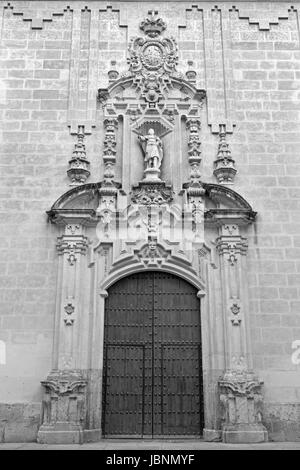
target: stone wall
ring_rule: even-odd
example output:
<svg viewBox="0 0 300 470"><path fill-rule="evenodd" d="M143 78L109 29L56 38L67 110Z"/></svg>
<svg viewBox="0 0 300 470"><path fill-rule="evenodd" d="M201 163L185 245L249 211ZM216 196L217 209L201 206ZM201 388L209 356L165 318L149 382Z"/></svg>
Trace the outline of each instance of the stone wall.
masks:
<svg viewBox="0 0 300 470"><path fill-rule="evenodd" d="M36 437L40 421L40 410L41 406L40 403L0 403L0 442L31 442L36 441Z"/></svg>
<svg viewBox="0 0 300 470"><path fill-rule="evenodd" d="M67 190L70 182L66 172L77 139L78 125L83 126L87 156L91 164L90 183L102 178L101 153L103 134L96 97L98 88L107 86L107 73L111 67L110 60L117 60L118 71L127 70L126 60L128 41L139 33L139 24L153 5L168 24L168 31L178 42L180 59L179 70L186 71L188 60L193 60L197 76L197 86L207 91L206 117L201 133L204 182L215 182L213 163L216 158L219 140L219 125L223 125L238 172L232 188L248 200L258 214L249 239L249 272L251 333L255 370L265 382L265 423L273 440L299 440L300 366L292 363L292 342L300 338L300 191L299 187L300 171L300 45L299 26L300 4L296 2L213 2L177 2L27 1L0 2L1 53L0 62L1 176L0 199L1 220L0 257L0 339L6 344L6 364L0 364L0 440L22 440L26 428L26 439L35 439L41 394L41 383L51 368L51 363L56 280L56 231L47 220L45 212L59 196Z"/></svg>

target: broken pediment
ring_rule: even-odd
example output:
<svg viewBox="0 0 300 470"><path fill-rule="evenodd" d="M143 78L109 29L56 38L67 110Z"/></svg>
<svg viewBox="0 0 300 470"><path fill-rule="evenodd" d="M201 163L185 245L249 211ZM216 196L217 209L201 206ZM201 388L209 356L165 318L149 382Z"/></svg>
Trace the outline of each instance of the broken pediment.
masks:
<svg viewBox="0 0 300 470"><path fill-rule="evenodd" d="M184 214L184 197L179 208L178 197L174 202L174 193L170 187L166 187L164 184L150 185L140 185L133 189L132 194L125 195L120 188L113 186L108 187L101 182L81 185L70 190L63 194L53 205L47 213L52 222L56 223L60 221L62 217L66 220L69 218L87 218L91 223L94 218L95 223L104 211L108 211L116 215L124 213L124 208L127 207L130 213L132 207L139 208L148 207L157 208L161 206L167 206L177 214L177 219L179 213ZM197 188L197 197L203 199L204 219L205 223L213 224L224 219L233 220L237 223L245 224L250 223L254 220L256 215L251 206L240 194L228 187L216 184L202 183L201 190ZM192 207L193 201L191 197L189 202ZM189 192L190 187L187 185L186 191ZM121 200L121 207L118 207Z"/></svg>
<svg viewBox="0 0 300 470"><path fill-rule="evenodd" d="M205 184L204 182L203 186L205 189L205 196L210 203L206 203L205 217L206 223L215 224L226 222L236 223L240 225L246 225L254 221L256 216L256 213L251 206L240 194L226 186L215 184Z"/></svg>

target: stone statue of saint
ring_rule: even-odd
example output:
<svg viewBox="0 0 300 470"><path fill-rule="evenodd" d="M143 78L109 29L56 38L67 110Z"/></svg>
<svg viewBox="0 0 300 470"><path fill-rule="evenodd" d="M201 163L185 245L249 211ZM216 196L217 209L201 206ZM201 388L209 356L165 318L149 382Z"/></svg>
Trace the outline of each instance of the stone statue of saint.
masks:
<svg viewBox="0 0 300 470"><path fill-rule="evenodd" d="M143 136L141 135L138 136L140 142L145 155L144 161L146 162L146 166L145 173L151 173L153 174L152 178L156 174L157 179L160 172L160 168L163 156L163 151L161 139L155 135L154 129L149 129L148 134Z"/></svg>

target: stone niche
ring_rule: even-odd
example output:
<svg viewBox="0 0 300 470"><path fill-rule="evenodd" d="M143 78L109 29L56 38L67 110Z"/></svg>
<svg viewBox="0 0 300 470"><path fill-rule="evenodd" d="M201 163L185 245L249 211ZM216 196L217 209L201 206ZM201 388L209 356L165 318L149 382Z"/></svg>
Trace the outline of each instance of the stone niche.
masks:
<svg viewBox="0 0 300 470"><path fill-rule="evenodd" d="M207 183L202 180L201 125L206 93L195 86L195 72L191 64L185 76L175 71L178 60L176 41L166 35L166 23L153 12L139 25L143 35L131 41L128 60L129 70L121 75L113 63L109 75L109 86L98 91L98 98L105 132L102 159L103 178L97 183L80 183L60 197L48 212L49 220L57 226L58 279L56 303L54 349L52 370L42 384L44 388L42 421L37 441L51 443L95 441L102 437L102 380L105 301L110 286L124 276L149 269L169 272L181 277L197 287L201 305L202 351L204 391L205 439L229 442L261 442L268 438L263 424L263 399L262 384L253 371L249 329L247 283L247 233L256 214L244 198L225 185ZM122 145L118 145L119 131L123 136Z"/></svg>

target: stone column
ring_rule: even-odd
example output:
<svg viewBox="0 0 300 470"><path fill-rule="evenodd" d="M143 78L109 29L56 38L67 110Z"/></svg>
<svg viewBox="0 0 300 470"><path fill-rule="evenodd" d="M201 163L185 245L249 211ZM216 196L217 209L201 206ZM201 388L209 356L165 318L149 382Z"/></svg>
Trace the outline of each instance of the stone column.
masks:
<svg viewBox="0 0 300 470"><path fill-rule="evenodd" d="M217 241L217 247L220 257L220 265L222 281L222 296L225 343L226 369L224 375L219 381L219 388L222 413L222 438L224 442L241 443L262 442L267 440L267 432L262 423L262 383L254 374L252 368L252 360L250 347L248 317L247 284L245 259L247 250L246 239L241 236L238 225L230 223L221 226L220 235Z"/></svg>
<svg viewBox="0 0 300 470"><path fill-rule="evenodd" d="M84 234L84 227L79 223L70 223L65 225L63 235L59 237L57 247L59 256L55 321L55 331L53 361L53 369L42 384L44 388L44 398L42 404L42 424L38 433L38 443L81 443L83 439L83 429L85 424L86 404L86 394L87 380L82 368L79 345L82 332L81 304L79 295L81 287L81 265L87 249L87 238Z"/></svg>

